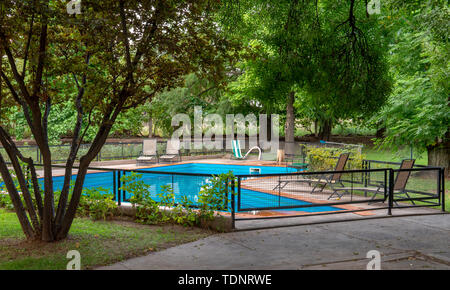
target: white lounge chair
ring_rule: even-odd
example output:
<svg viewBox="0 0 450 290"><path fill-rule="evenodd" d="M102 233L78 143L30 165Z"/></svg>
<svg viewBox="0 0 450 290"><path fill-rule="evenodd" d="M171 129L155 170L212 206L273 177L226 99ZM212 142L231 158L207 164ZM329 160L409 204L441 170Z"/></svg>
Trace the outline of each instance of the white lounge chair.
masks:
<svg viewBox="0 0 450 290"><path fill-rule="evenodd" d="M181 161L180 148L180 141L178 140L169 140L167 141L166 154L159 157L160 161L167 161L172 162L178 159L177 161Z"/></svg>
<svg viewBox="0 0 450 290"><path fill-rule="evenodd" d="M147 139L143 141L143 152L142 150L141 154L142 155L137 158L137 165L149 163L156 163L157 161L157 140L155 139Z"/></svg>
<svg viewBox="0 0 450 290"><path fill-rule="evenodd" d="M255 149L259 151L258 161L259 160L261 160L262 150L257 146L252 147L247 153L243 156L241 152L240 144L239 140L233 140L232 142L232 146L233 156L237 159L246 159L246 158L251 151Z"/></svg>

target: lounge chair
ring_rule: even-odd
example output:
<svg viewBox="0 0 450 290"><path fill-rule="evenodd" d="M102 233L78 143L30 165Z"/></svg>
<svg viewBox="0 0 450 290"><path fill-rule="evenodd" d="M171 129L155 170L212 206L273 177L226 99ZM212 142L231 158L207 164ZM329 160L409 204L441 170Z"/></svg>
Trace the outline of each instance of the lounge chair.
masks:
<svg viewBox="0 0 450 290"><path fill-rule="evenodd" d="M316 188L320 187L320 192L328 185L332 187L333 189L337 186L344 187L340 179L342 174L341 172L337 172L332 174L324 174L317 178L305 178L301 175L295 176L298 178L290 178L286 176L285 178L279 180L278 184L273 190L279 189L283 189L286 185L292 182L305 182L312 186L313 188L310 193L316 192ZM344 153L340 155L335 167L334 171L343 171L347 162L349 157L349 153ZM333 194L327 199L330 199L334 194Z"/></svg>
<svg viewBox="0 0 450 290"><path fill-rule="evenodd" d="M140 155L137 159L137 164L138 166L142 164L152 163L156 163L157 161L157 140L155 139L148 139L143 141L143 150Z"/></svg>
<svg viewBox="0 0 450 290"><path fill-rule="evenodd" d="M159 157L160 161L167 161L172 162L177 161L181 161L180 148L180 141L178 140L169 140L167 141L166 154Z"/></svg>
<svg viewBox="0 0 450 290"><path fill-rule="evenodd" d="M400 169L404 169L407 171L399 171L395 179L393 188L394 194L399 195L403 194L407 196L411 200L412 204L416 204L414 202L408 194L406 190L406 187L411 171L407 170L413 168L416 159L406 159L401 161ZM376 195L381 194L385 195L385 184L381 182L378 186L372 187L348 187L336 188L334 192L343 191L347 193L352 190L362 191L366 194L369 193L373 193L371 200L375 199Z"/></svg>
<svg viewBox="0 0 450 290"><path fill-rule="evenodd" d="M255 149L259 151L258 161L259 160L261 160L262 150L257 146L252 147L247 153L243 156L241 152L240 144L239 140L233 140L232 142L232 146L233 156L237 159L242 159L240 160L246 159L246 158L251 151L255 150Z"/></svg>

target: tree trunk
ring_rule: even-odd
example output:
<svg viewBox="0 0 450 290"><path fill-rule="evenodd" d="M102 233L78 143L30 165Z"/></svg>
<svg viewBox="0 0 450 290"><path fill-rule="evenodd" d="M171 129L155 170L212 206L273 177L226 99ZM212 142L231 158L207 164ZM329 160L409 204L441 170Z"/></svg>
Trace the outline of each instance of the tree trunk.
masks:
<svg viewBox="0 0 450 290"><path fill-rule="evenodd" d="M450 160L450 140L448 137L449 133L447 133L446 137L447 137L445 141L440 143L433 146L428 146L427 149L428 161L428 165L431 166L444 167L445 169L445 174L449 176Z"/></svg>
<svg viewBox="0 0 450 290"><path fill-rule="evenodd" d="M317 137L318 137L318 121L316 120L314 120L314 136Z"/></svg>
<svg viewBox="0 0 450 290"><path fill-rule="evenodd" d="M2 155L0 153L0 171L2 179L14 206L14 208L22 229L27 239L36 239L37 236L31 224L28 219L27 215L19 194L16 188L13 180L4 160Z"/></svg>
<svg viewBox="0 0 450 290"><path fill-rule="evenodd" d="M268 113L267 116L267 139L269 143L272 139L272 115Z"/></svg>
<svg viewBox="0 0 450 290"><path fill-rule="evenodd" d="M377 128L376 134L376 138L383 138L386 131L386 127L382 126L382 127Z"/></svg>
<svg viewBox="0 0 450 290"><path fill-rule="evenodd" d="M318 136L320 140L329 141L331 136L332 125L332 121L329 119L325 120L323 120L321 125L320 127L319 136Z"/></svg>
<svg viewBox="0 0 450 290"><path fill-rule="evenodd" d="M294 108L295 92L290 92L287 99L286 114L285 136L285 153L289 155L295 154L294 145L295 122Z"/></svg>
<svg viewBox="0 0 450 290"><path fill-rule="evenodd" d="M150 138L153 137L153 120L154 119L150 118L148 124L149 129L149 133L148 137Z"/></svg>

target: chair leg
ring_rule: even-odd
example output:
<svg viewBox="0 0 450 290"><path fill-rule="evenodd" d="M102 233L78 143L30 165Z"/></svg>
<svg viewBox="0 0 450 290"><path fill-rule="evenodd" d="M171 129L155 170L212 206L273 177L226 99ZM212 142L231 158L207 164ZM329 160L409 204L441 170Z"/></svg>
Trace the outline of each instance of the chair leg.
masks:
<svg viewBox="0 0 450 290"><path fill-rule="evenodd" d="M323 192L323 191L326 186L326 184L323 184L323 185L320 190L319 192Z"/></svg>
<svg viewBox="0 0 450 290"><path fill-rule="evenodd" d="M409 198L413 205L416 205L414 201L408 194L405 190L403 193Z"/></svg>
<svg viewBox="0 0 450 290"><path fill-rule="evenodd" d="M280 183L279 181L278 185L277 185L271 190L277 190L280 186L281 181Z"/></svg>
<svg viewBox="0 0 450 290"><path fill-rule="evenodd" d="M346 193L347 193L349 192L345 191L341 194L339 194L339 193L335 188L334 191L328 198L328 200L334 196L335 195L337 195L338 198L342 198L342 196Z"/></svg>
<svg viewBox="0 0 450 290"><path fill-rule="evenodd" d="M375 202L374 200L377 194L382 193L378 191L380 190L378 188L377 191L375 191L368 204L375 203ZM367 194L367 191L365 191L365 194ZM383 204L384 202L386 200L383 200Z"/></svg>
<svg viewBox="0 0 450 290"><path fill-rule="evenodd" d="M315 184L312 191L311 190L311 194L317 191L314 190L319 187L320 187L320 183L315 183ZM322 192L324 188L324 185L323 188L322 186L318 192Z"/></svg>

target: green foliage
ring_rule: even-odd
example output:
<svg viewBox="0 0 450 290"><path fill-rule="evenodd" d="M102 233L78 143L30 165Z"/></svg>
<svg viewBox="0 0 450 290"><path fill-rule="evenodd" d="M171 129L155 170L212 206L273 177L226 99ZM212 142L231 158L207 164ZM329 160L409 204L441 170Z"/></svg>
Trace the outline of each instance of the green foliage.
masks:
<svg viewBox="0 0 450 290"><path fill-rule="evenodd" d="M151 102L149 105L148 110L155 123L156 128L160 130L162 135L169 136L173 132L172 121L172 117L179 113L188 114L193 123L194 111L194 106L201 106L204 113L222 113L221 111L225 109L220 103L221 97L221 91L219 88L219 84L200 78L194 74L189 74L184 77L184 83L179 87L159 93Z"/></svg>
<svg viewBox="0 0 450 290"><path fill-rule="evenodd" d="M14 210L14 206L9 195L7 191L6 185L3 182L1 175L0 176L0 206L9 210ZM10 170L10 173L13 180L15 186L18 191L20 190L20 187L16 177L15 176L12 170ZM21 196L22 202L24 202L23 197L24 196Z"/></svg>
<svg viewBox="0 0 450 290"><path fill-rule="evenodd" d="M114 216L117 215L117 205L114 200L113 201L114 197L111 193L110 195L107 190L100 187L96 188L84 189L81 197L79 206L77 209L77 214L81 216L88 216L94 220L105 220Z"/></svg>
<svg viewBox="0 0 450 290"><path fill-rule="evenodd" d="M334 170L339 156L343 153L350 153L349 159L346 165L346 170L357 169L362 169L362 162L365 156L355 149L351 148L339 148L325 147L305 146L308 166L308 171L329 171Z"/></svg>
<svg viewBox="0 0 450 290"><path fill-rule="evenodd" d="M189 226L199 225L214 218L218 211L225 210L228 205L226 198L228 194L229 184L234 179L232 173L218 175L210 179L208 183L203 186L199 194L198 202L194 202L185 195L175 196L174 192L170 185L163 185L154 199L150 193L150 187L142 181L142 174L132 173L122 177L123 186L120 188L131 194L130 202L136 210L136 214L135 218L137 222L146 224L173 223Z"/></svg>
<svg viewBox="0 0 450 290"><path fill-rule="evenodd" d="M193 226L197 224L198 224L198 213L194 208L193 202L185 195L183 195L179 201L179 203L173 208L172 213L173 213L172 218L175 223L184 225L189 226Z"/></svg>
<svg viewBox="0 0 450 290"><path fill-rule="evenodd" d="M450 54L448 43L448 33L450 26L449 18L450 12L448 1L403 1L391 0L390 14L383 19L384 24L390 28L390 36L391 43L390 56L391 72L395 80L395 88L388 102L375 121L382 123L387 129L385 138L378 140L378 144L386 147L408 145L421 149L441 143L449 131L450 117L450 104L448 96L450 80L448 75Z"/></svg>
<svg viewBox="0 0 450 290"><path fill-rule="evenodd" d="M366 119L384 104L390 91L391 81L388 72L386 56L386 42L383 37L384 27L379 25L377 16L366 17L366 6L357 4L353 7L349 3L355 1L277 1L276 6L269 0L241 1L235 17L238 24L233 26L234 33L238 35L246 45L240 65L237 79L228 86L228 94L233 103L244 108L253 106L263 111L272 111L285 110L286 99L289 92L296 92L297 118L303 119L305 123L319 120L319 126L323 127L327 124L337 122L342 119Z"/></svg>
<svg viewBox="0 0 450 290"><path fill-rule="evenodd" d="M131 174L122 176L121 178L122 186L120 189L125 191L131 194L130 202L136 210L136 221L141 223L150 224L155 224L159 222L161 216L160 211L159 205L150 195L150 186L146 184L142 179L142 174L132 173Z"/></svg>
<svg viewBox="0 0 450 290"><path fill-rule="evenodd" d="M8 194L4 193L0 193L0 208L5 208L9 210L14 210L14 207ZM1 188L0 190L1 192Z"/></svg>
<svg viewBox="0 0 450 290"><path fill-rule="evenodd" d="M227 201L230 185L231 182L234 182L234 176L232 172L215 175L211 178L207 184L203 185L199 193L199 202L198 206L200 210L200 216L202 219L209 220L213 219L217 211L224 210L230 205Z"/></svg>

